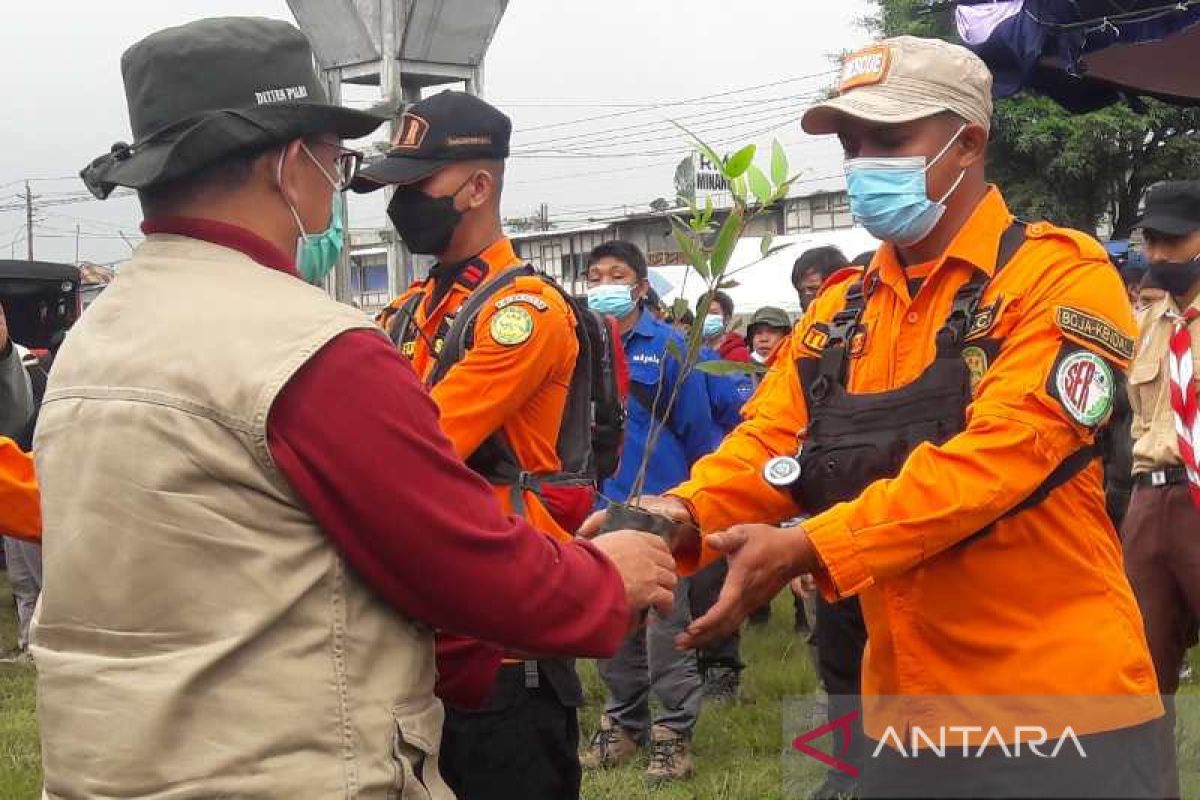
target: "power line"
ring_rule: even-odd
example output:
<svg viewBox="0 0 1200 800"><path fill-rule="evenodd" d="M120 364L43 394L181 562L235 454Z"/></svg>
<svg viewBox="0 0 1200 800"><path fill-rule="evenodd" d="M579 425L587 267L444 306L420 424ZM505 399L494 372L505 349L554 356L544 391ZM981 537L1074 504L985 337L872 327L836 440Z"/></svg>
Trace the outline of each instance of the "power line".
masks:
<svg viewBox="0 0 1200 800"><path fill-rule="evenodd" d="M811 79L832 76L838 71L831 69L819 72L746 87L742 87L721 92L655 104L646 109L616 112L578 119L540 125L517 130L517 134L581 124L599 120L616 118L640 113L644 111L671 107L768 88Z"/></svg>
<svg viewBox="0 0 1200 800"><path fill-rule="evenodd" d="M787 97L767 100L741 101L731 108L710 109L702 112L681 115L672 120L664 118L626 126L608 128L600 130L519 143L518 147L525 148L599 138L610 139L628 138L649 135L650 131L663 128L673 132L677 132L672 123L685 124L715 116L728 116L732 111L762 106L759 110L791 108L799 102L803 102L815 98L816 94L798 94Z"/></svg>

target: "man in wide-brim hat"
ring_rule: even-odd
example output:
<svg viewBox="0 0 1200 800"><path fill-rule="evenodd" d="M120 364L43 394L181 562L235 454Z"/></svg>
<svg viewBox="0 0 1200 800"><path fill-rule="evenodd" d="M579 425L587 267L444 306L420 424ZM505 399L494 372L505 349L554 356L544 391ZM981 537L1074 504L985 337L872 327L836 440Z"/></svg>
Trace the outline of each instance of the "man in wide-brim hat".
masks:
<svg viewBox="0 0 1200 800"><path fill-rule="evenodd" d="M35 444L44 513L45 588L33 635L47 797L388 797L453 798L437 770L443 710L436 697L432 628L442 628L528 652L600 656L614 652L641 607L669 604L674 583L665 546L649 534L619 533L595 546L553 542L519 519L505 517L487 485L466 469L437 425L436 410L415 376L369 319L319 290L344 245L340 200L359 159L340 139L368 134L382 119L329 104L314 73L310 45L297 28L275 20L209 19L152 34L124 54L123 69L134 137L83 169L86 184L101 198L118 185L138 189L147 240L70 334L57 358Z"/></svg>

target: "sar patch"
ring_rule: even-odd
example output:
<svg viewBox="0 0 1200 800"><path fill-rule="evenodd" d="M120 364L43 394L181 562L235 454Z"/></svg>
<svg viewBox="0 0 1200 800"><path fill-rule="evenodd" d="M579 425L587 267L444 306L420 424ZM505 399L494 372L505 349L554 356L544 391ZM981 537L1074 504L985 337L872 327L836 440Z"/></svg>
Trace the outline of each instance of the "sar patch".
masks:
<svg viewBox="0 0 1200 800"><path fill-rule="evenodd" d="M978 387L987 371L989 364L988 354L981 348L976 346L968 346L962 350L962 357L969 373L971 393L973 397L977 394Z"/></svg>
<svg viewBox="0 0 1200 800"><path fill-rule="evenodd" d="M540 311L544 311L548 309L548 303L539 296L527 293L517 293L500 299L495 304L496 309L503 309L517 303L523 303L531 306Z"/></svg>
<svg viewBox="0 0 1200 800"><path fill-rule="evenodd" d="M1052 392L1074 420L1085 427L1093 428L1103 424L1112 413L1116 389L1114 373L1105 359L1088 350L1077 349L1061 358L1055 370L1052 380Z"/></svg>
<svg viewBox="0 0 1200 800"><path fill-rule="evenodd" d="M1055 308L1055 322L1063 333L1098 346L1119 359L1130 360L1134 355L1134 339L1123 334L1109 322L1071 307L1060 306Z"/></svg>
<svg viewBox="0 0 1200 800"><path fill-rule="evenodd" d="M497 312L490 322L490 333L493 339L501 345L510 346L521 344L530 338L534 329L534 322L532 316L525 308L517 306L510 306Z"/></svg>
<svg viewBox="0 0 1200 800"><path fill-rule="evenodd" d="M829 332L827 327L822 323L815 323L806 330L801 339L802 344L810 350L818 352L822 351L828 343L829 339Z"/></svg>

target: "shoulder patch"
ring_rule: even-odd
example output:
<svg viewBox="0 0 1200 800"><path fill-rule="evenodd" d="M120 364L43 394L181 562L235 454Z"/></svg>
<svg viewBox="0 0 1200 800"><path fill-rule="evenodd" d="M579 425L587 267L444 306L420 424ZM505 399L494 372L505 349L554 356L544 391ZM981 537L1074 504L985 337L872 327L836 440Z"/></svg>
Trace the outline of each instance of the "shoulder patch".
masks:
<svg viewBox="0 0 1200 800"><path fill-rule="evenodd" d="M1000 308L1003 302L1003 297L997 297L994 302L987 306L976 310L964 338L968 340L981 337L992 330L999 318Z"/></svg>
<svg viewBox="0 0 1200 800"><path fill-rule="evenodd" d="M1113 325L1105 320L1069 306L1056 306L1055 311L1055 322L1064 334L1097 346L1120 360L1131 360L1134 355L1134 339L1124 334Z"/></svg>
<svg viewBox="0 0 1200 800"><path fill-rule="evenodd" d="M1051 392L1059 401L1070 417L1082 426L1094 428L1104 424L1112 413L1115 399L1116 383L1113 371L1105 359L1087 349L1077 349L1072 352L1064 352L1055 369L1051 379Z"/></svg>
<svg viewBox="0 0 1200 800"><path fill-rule="evenodd" d="M819 352L823 350L828 343L829 339L829 327L823 323L813 323L804 333L801 338L801 343L807 348L813 351Z"/></svg>
<svg viewBox="0 0 1200 800"><path fill-rule="evenodd" d="M534 330L534 321L532 315L524 308L513 304L496 313L492 318L489 328L492 338L498 343L505 346L514 346L529 340Z"/></svg>
<svg viewBox="0 0 1200 800"><path fill-rule="evenodd" d="M523 303L531 306L540 311L544 311L548 309L548 304L540 295L536 295L524 292L518 293L506 296L496 301L495 308L499 310L517 303Z"/></svg>

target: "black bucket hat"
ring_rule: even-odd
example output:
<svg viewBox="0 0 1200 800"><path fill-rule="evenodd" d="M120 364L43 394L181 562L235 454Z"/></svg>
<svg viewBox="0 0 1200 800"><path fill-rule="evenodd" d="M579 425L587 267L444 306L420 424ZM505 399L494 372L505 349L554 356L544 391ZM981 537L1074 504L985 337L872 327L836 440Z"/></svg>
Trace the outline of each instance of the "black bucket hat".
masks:
<svg viewBox="0 0 1200 800"><path fill-rule="evenodd" d="M206 19L156 32L130 47L122 56L122 70L134 144L118 143L79 173L90 191L102 200L118 185L139 189L174 180L238 153L250 152L321 133L351 139L368 135L386 121L386 117L329 103L325 90L314 69L311 44L295 26L278 20L232 17Z"/></svg>

